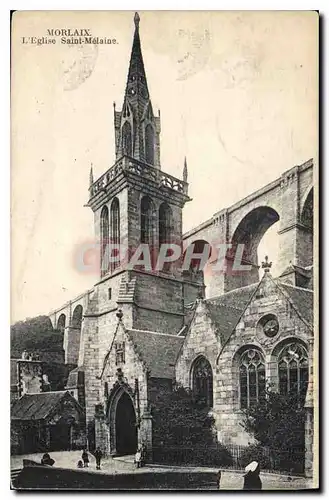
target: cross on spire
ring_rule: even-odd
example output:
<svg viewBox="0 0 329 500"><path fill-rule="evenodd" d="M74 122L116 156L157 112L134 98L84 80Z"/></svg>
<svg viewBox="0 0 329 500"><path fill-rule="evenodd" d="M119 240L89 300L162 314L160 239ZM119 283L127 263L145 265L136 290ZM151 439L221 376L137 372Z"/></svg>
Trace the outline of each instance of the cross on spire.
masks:
<svg viewBox="0 0 329 500"><path fill-rule="evenodd" d="M268 256L265 256L265 261L262 262L262 268L263 268L265 273L271 272L270 271L271 266L272 268L272 262L269 262L268 260Z"/></svg>

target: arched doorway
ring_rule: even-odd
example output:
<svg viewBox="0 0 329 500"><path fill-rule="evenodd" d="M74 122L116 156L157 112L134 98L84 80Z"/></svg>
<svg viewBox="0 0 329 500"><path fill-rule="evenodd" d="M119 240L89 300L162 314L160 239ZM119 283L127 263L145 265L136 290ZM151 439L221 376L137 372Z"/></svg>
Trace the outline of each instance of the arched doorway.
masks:
<svg viewBox="0 0 329 500"><path fill-rule="evenodd" d="M137 437L136 416L134 407L131 398L127 392L123 392L117 404L116 410L115 421L116 449L117 455L135 454L137 447Z"/></svg>

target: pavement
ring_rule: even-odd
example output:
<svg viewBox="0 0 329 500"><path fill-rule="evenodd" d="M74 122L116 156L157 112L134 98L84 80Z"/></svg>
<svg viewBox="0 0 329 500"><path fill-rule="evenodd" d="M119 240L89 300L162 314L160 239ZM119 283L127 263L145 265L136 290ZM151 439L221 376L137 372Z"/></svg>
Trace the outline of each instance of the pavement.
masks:
<svg viewBox="0 0 329 500"><path fill-rule="evenodd" d="M158 465L154 464L137 469L133 462L134 456L110 458L103 459L100 472L96 470L96 462L94 456L89 454L90 463L87 470L100 474L117 474L134 471L137 475L146 471L158 474L171 470L175 471L180 470L195 472L200 471L208 471L217 472L219 468L195 467L186 467ZM289 477L278 474L262 473L260 475L264 490L296 490L313 488L310 480L302 477ZM73 451L51 452L50 455L55 461L55 466L63 468L76 469L78 461L80 460L82 451ZM243 473L240 471L222 470L221 483L221 489L234 490L241 490L243 485ZM18 469L23 467L23 459L29 459L40 463L43 453L38 454L18 455L11 457L11 469ZM209 489L216 489L215 485Z"/></svg>

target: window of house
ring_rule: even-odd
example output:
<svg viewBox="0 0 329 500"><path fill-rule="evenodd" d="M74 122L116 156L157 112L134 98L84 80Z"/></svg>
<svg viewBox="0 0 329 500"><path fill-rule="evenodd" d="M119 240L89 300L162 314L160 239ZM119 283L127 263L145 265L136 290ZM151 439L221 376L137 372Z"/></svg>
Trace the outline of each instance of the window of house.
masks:
<svg viewBox="0 0 329 500"><path fill-rule="evenodd" d="M251 405L257 403L260 399L265 397L266 384L265 375L265 365L263 355L257 349L249 349L241 355L239 366L240 397L240 405L241 409L247 408Z"/></svg>

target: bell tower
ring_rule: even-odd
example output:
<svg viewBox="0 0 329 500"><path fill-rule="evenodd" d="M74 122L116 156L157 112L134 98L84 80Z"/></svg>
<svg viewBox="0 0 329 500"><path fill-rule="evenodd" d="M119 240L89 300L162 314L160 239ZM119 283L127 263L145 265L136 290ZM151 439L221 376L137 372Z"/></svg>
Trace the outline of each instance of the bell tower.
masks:
<svg viewBox="0 0 329 500"><path fill-rule="evenodd" d="M182 208L188 200L187 168L185 163L182 181L162 171L160 165L160 116L154 115L147 82L140 41L140 16L135 12L134 21L134 34L129 67L122 109L120 112L114 105L115 150L116 161L114 165L98 179L94 181L93 171L90 173L89 200L88 204L94 212L96 240L100 242L101 258L100 277L110 276L124 269L131 256L141 244L148 244L152 257L152 266L155 262L162 243L182 244ZM116 262L106 263L106 248L114 246L127 250L126 258L115 249L110 249L110 260L113 260L113 251L117 258ZM168 274L168 267L163 271Z"/></svg>

